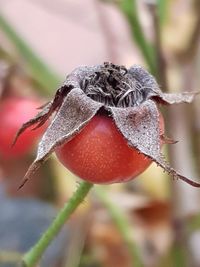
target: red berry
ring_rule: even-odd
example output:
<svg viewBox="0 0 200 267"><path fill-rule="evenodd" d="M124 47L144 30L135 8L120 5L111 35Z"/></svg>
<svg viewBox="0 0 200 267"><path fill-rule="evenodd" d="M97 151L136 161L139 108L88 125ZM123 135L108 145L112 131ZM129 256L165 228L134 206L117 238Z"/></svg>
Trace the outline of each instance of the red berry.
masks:
<svg viewBox="0 0 200 267"><path fill-rule="evenodd" d="M12 97L13 98L8 98L4 100L0 103L0 116L1 120L0 141L0 157L7 159L14 158L25 155L26 153L30 151L37 138L40 136L44 129L43 127L36 130L27 129L21 136L15 145L11 147L12 143L17 132L22 125L24 123L35 116L38 112L37 108L42 104L39 101L32 99Z"/></svg>
<svg viewBox="0 0 200 267"><path fill-rule="evenodd" d="M137 150L128 146L126 141L115 125L112 119L108 117L100 115L96 115L77 136L62 146L56 149L56 155L64 166L82 179L93 183L104 184L128 181L134 178L144 171L151 163L152 161L143 154L139 154ZM160 114L160 129L163 134L164 128L163 117Z"/></svg>

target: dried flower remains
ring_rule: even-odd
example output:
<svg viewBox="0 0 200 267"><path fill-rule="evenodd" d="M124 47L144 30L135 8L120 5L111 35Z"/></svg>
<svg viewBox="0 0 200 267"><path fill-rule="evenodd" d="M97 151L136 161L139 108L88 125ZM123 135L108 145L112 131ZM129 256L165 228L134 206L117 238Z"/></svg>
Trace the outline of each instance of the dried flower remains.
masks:
<svg viewBox="0 0 200 267"><path fill-rule="evenodd" d="M160 135L159 126L159 112L157 107L157 103L169 105L183 103L183 102L190 103L193 99L196 93L179 93L167 94L162 92L159 87L153 76L141 67L136 65L132 66L130 69L110 63L103 63L105 64L90 67L85 66L75 69L72 73L68 75L63 85L57 91L53 100L42 107L42 111L34 118L23 125L17 134L15 142L21 133L30 127L35 126L36 129L42 125L54 114L54 118L40 141L38 148L37 156L27 172L20 187L21 188L30 177L44 162L55 149L70 140L81 131L94 116L99 113L105 113L112 117L117 127L127 141L128 145L138 150L138 153L144 154L161 167L174 178L179 178L191 185L200 188L200 184L191 180L175 171L164 158L160 145L160 138L166 143L173 143L172 140Z"/></svg>

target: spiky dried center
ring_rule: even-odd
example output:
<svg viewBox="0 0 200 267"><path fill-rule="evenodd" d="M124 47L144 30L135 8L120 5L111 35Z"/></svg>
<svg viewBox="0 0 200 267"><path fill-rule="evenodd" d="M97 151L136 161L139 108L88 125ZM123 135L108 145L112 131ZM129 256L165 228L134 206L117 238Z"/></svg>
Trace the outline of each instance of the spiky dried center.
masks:
<svg viewBox="0 0 200 267"><path fill-rule="evenodd" d="M108 106L123 107L127 107L136 106L143 102L146 99L145 88L140 82L132 77L132 76L124 66L120 66L109 63L104 63L98 72L97 70L92 74L86 77L83 82L82 87L83 90L86 94L88 96L94 100L102 103Z"/></svg>

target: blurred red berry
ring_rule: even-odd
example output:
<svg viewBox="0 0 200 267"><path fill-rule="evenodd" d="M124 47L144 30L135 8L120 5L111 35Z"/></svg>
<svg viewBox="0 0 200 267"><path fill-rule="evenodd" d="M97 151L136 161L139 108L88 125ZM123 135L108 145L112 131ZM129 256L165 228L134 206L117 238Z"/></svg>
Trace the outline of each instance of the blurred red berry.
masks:
<svg viewBox="0 0 200 267"><path fill-rule="evenodd" d="M15 145L11 147L16 134L22 124L26 122L36 115L38 112L37 108L42 104L38 100L34 99L23 98L11 97L13 98L8 98L4 100L0 103L0 116L1 120L0 141L0 157L3 157L5 159L16 158L24 155L29 152L37 139L42 133L44 129L44 127L34 130L30 128L25 131Z"/></svg>
<svg viewBox="0 0 200 267"><path fill-rule="evenodd" d="M112 118L100 115L95 115L91 120L79 134L75 136L72 140L61 146L56 149L56 154L62 164L80 178L93 183L102 184L128 181L134 178L144 171L152 162L149 158L135 149L128 146L127 142L117 128ZM164 131L164 121L162 116L160 113L160 131L162 135Z"/></svg>

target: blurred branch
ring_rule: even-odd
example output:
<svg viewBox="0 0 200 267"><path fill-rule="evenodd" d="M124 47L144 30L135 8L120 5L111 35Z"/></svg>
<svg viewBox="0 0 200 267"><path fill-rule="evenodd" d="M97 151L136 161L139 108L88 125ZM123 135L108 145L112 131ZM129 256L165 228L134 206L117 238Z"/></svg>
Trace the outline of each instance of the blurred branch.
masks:
<svg viewBox="0 0 200 267"><path fill-rule="evenodd" d="M95 186L95 191L101 201L105 206L112 218L120 233L127 245L130 254L132 259L132 266L137 267L142 267L143 265L140 256L139 250L134 241L133 236L133 231L129 222L124 213L120 208L120 207L114 204L109 198L106 191L103 186Z"/></svg>
<svg viewBox="0 0 200 267"><path fill-rule="evenodd" d="M147 40L145 36L138 16L139 12L137 6L137 4L135 0L123 0L119 1L118 5L120 9L125 16L128 22L130 27L133 40L135 41L142 53L145 60L148 65L150 72L155 75L157 71L156 65L155 52L154 48L153 47Z"/></svg>
<svg viewBox="0 0 200 267"><path fill-rule="evenodd" d="M187 221L188 216L192 214L199 213L199 191L184 184L180 183L175 183L172 188L172 194L173 198L172 200L173 210L174 242L171 253L175 267L191 266L199 266L200 262L195 265L196 256L199 250L197 246L192 245L193 241L191 237L188 233L185 221ZM175 136L182 136L182 143L175 146L170 146L170 157L175 168L181 171L189 177L194 177L198 175L194 172L194 167L192 161L193 156L191 152L191 143L192 137L191 128L189 123L190 119L183 106L177 106L169 108L168 112L168 116L170 128L174 135ZM161 12L160 7L155 5L155 1L151 1L150 10L153 18L155 35L155 41L157 56L158 74L161 85L166 91L167 87L166 69L167 67L164 57L162 47L160 27L161 27L161 14L158 14L158 11ZM190 62L196 53L199 36L200 21L198 18L195 27L193 30L193 34L187 48L184 53L188 58ZM192 78L187 72L191 70L185 65L180 65L180 74L183 81L182 91L188 91L189 88L192 89ZM199 19L200 17L200 9L196 13ZM198 9L200 6L200 2L198 1ZM198 237L198 245L199 247L200 241ZM188 50L192 49L192 51Z"/></svg>
<svg viewBox="0 0 200 267"><path fill-rule="evenodd" d="M191 247L192 241L191 237L188 234L185 227L184 223L187 218L194 214L198 214L200 209L200 196L199 191L183 183L174 183L172 188L172 192L173 200L172 198L173 208L173 217L176 226L177 222L181 229L177 232L178 228L176 227L174 228L176 240L180 247L183 247L185 252L186 257L190 259L190 267L195 266L199 266L200 262L196 265L194 264L194 260L199 253L199 247ZM181 136L182 138L181 143L176 144L176 146L170 146L170 157L175 168L189 177L193 178L197 176L193 164L193 155L191 149L191 141L192 139L190 123L191 119L190 115L183 105L171 107L168 113L169 115L169 123L171 131L176 136ZM181 66L181 76L183 83L182 90L185 91L188 89L188 84L189 80L186 71L185 66ZM199 238L198 244L200 244L200 240Z"/></svg>
<svg viewBox="0 0 200 267"><path fill-rule="evenodd" d="M166 74L166 68L167 68L165 59L163 51L161 33L161 14L158 12L162 12L161 11L161 7L159 8L158 4L154 3L150 3L148 4L151 15L152 16L154 33L155 47L156 58L157 66L157 70L156 77L159 84L163 91L167 92L168 90L168 84ZM157 1L161 3L163 1ZM164 8L165 4L164 6L162 8Z"/></svg>
<svg viewBox="0 0 200 267"><path fill-rule="evenodd" d="M79 215L76 219L75 223L74 224L72 220L71 227L71 232L70 245L69 243L67 247L66 245L66 250L64 262L63 267L79 267L80 265L81 258L85 244L86 239L89 231L91 227L91 217L88 209L80 214Z"/></svg>
<svg viewBox="0 0 200 267"><path fill-rule="evenodd" d="M15 31L13 28L1 14L0 15L0 29L4 32L7 37L14 45L20 54L26 61L26 63L32 74L34 78L38 83L47 93L55 89L58 85L60 80L59 76L54 73L48 66L44 64L42 60L37 56L35 54L30 48L27 44L27 43L23 41Z"/></svg>
<svg viewBox="0 0 200 267"><path fill-rule="evenodd" d="M191 29L191 34L186 46L182 51L179 51L177 55L179 60L183 62L191 61L195 56L198 48L199 47L200 33L200 1L198 0L194 0L193 3L193 8L194 16L196 17L196 21L194 26L192 30Z"/></svg>

